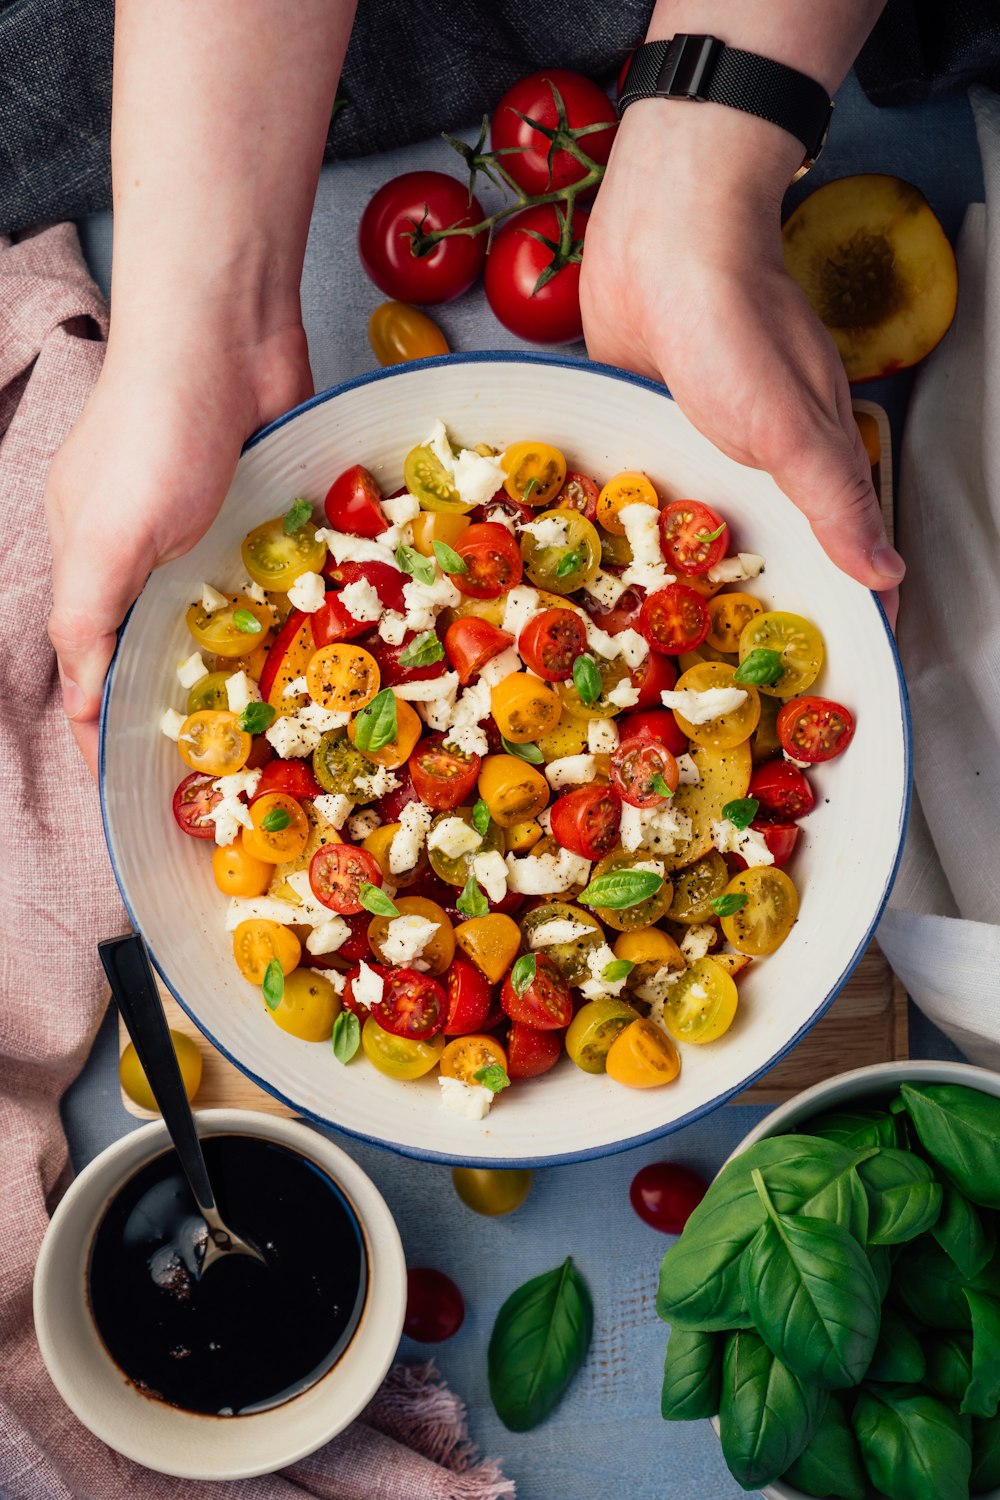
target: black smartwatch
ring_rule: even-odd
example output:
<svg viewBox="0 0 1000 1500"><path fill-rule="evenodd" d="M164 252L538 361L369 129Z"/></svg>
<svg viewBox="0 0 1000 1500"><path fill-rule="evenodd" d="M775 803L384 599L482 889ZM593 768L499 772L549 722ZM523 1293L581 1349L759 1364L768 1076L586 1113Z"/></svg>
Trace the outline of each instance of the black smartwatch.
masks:
<svg viewBox="0 0 1000 1500"><path fill-rule="evenodd" d="M679 34L670 39L642 44L633 54L621 84L618 99L619 113L641 98L659 98L720 103L770 121L792 134L803 144L804 159L793 180L797 180L815 164L827 140L833 104L822 84L797 71L767 58L731 47L712 36Z"/></svg>

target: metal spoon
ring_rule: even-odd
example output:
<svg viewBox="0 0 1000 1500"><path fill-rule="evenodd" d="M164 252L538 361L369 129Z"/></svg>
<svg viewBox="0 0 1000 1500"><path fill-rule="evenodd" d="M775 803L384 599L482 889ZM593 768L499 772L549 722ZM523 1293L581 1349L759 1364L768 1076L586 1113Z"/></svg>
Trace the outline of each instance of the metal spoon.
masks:
<svg viewBox="0 0 1000 1500"><path fill-rule="evenodd" d="M220 1218L194 1121L145 944L139 934L101 942L97 949L116 1001L170 1135L182 1169L207 1228L199 1274L203 1275L210 1265L229 1255L247 1255L264 1263L262 1252L229 1229Z"/></svg>

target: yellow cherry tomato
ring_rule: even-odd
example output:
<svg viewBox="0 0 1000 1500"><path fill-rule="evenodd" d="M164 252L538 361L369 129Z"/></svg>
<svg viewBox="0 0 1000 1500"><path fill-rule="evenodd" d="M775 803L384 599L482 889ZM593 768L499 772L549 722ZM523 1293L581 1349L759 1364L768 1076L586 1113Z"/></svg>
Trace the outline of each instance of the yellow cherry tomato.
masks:
<svg viewBox="0 0 1000 1500"><path fill-rule="evenodd" d="M376 307L370 316L368 328L369 341L379 365L388 366L448 353L448 344L441 330L425 313L410 305L399 301L389 301Z"/></svg>
<svg viewBox="0 0 1000 1500"><path fill-rule="evenodd" d="M543 952L572 986L593 978L589 966L590 956L604 944L605 938L599 921L591 912L567 901L551 900L534 907L526 913L519 915L523 947L530 952L534 947L536 933L554 921L568 921L584 929L569 941L557 943L544 942Z"/></svg>
<svg viewBox="0 0 1000 1500"><path fill-rule="evenodd" d="M670 920L683 925L697 925L712 921L714 917L712 902L724 892L729 879L728 868L721 854L713 848L692 863L673 873L674 891L668 914Z"/></svg>
<svg viewBox="0 0 1000 1500"><path fill-rule="evenodd" d="M226 688L226 682L229 676L239 669L232 667L232 669L211 671L197 681L189 690L185 713L189 716L202 711L213 710L228 710L228 696Z"/></svg>
<svg viewBox="0 0 1000 1500"><path fill-rule="evenodd" d="M505 834L496 822L490 819L485 834L480 835L474 824L472 807L459 807L436 814L427 837L427 852L431 868L443 881L460 888L464 887L473 871L475 857L494 851L503 855L506 849ZM470 831L467 842L470 846L455 854L448 853L437 841L437 829L445 822L461 821Z"/></svg>
<svg viewBox="0 0 1000 1500"><path fill-rule="evenodd" d="M595 914L602 922L620 932L630 931L650 927L663 916L671 902L673 888L670 876L664 874L661 886L654 894L630 907L615 909L598 907L594 908ZM592 868L590 877L591 883L604 875L617 871L630 869L637 863L642 863L652 858L649 852L640 849L634 853L628 853L619 845L608 853Z"/></svg>
<svg viewBox="0 0 1000 1500"><path fill-rule="evenodd" d="M551 731L558 722L561 714L560 699L551 687L527 673L513 673L491 689L491 712L502 736L514 743L527 743Z"/></svg>
<svg viewBox="0 0 1000 1500"><path fill-rule="evenodd" d="M707 575L684 575L680 580L687 587L691 588L707 600L711 599L726 585L722 582L712 582Z"/></svg>
<svg viewBox="0 0 1000 1500"><path fill-rule="evenodd" d="M436 453L428 446L420 445L409 451L404 462L404 483L409 493L418 499L423 510L464 514L473 508L472 504L462 501L455 487L453 474L445 469Z"/></svg>
<svg viewBox="0 0 1000 1500"><path fill-rule="evenodd" d="M621 657L610 660L595 654L593 658L601 683L600 696L592 703L587 703L581 698L573 680L558 682L557 687L565 714L586 721L596 717L605 718L614 716L621 712L620 706L613 702L609 695L622 682L630 681L629 668Z"/></svg>
<svg viewBox="0 0 1000 1500"><path fill-rule="evenodd" d="M704 1044L715 1040L729 1029L736 1015L738 1000L737 986L725 969L708 956L694 962L669 985L663 1007L663 1023L677 1042Z"/></svg>
<svg viewBox="0 0 1000 1500"><path fill-rule="evenodd" d="M306 671L308 690L312 700L328 710L339 712L355 712L367 706L378 693L380 684L380 670L374 657L363 648L346 643L335 643L322 648L313 654Z"/></svg>
<svg viewBox="0 0 1000 1500"><path fill-rule="evenodd" d="M407 967L417 967L435 976L445 973L454 958L456 944L452 924L443 907L428 898L418 897L396 897L395 904L400 916L416 916L436 924L437 929L422 950L416 962ZM383 952L389 925L395 919L389 916L375 916L367 928L368 943L380 962L391 965L399 962Z"/></svg>
<svg viewBox="0 0 1000 1500"><path fill-rule="evenodd" d="M737 708L703 724L695 724L685 718L679 710L675 710L675 718L680 729L688 738L698 744L717 750L729 749L748 740L756 728L760 715L760 700L756 687L733 683L734 668L726 663L704 662L685 671L677 681L677 690L691 689L698 692L736 687L748 695Z"/></svg>
<svg viewBox="0 0 1000 1500"><path fill-rule="evenodd" d="M741 909L721 921L723 932L730 945L741 953L756 956L772 953L786 940L798 916L799 902L796 887L785 872L772 866L755 866L742 871L728 883L724 895L747 895L747 902Z"/></svg>
<svg viewBox="0 0 1000 1500"><path fill-rule="evenodd" d="M274 872L274 865L248 854L243 845L241 836L237 836L235 842L227 846L214 848L212 860L213 877L218 888L227 896L252 897L266 894Z"/></svg>
<svg viewBox="0 0 1000 1500"><path fill-rule="evenodd" d="M608 1051L621 1031L637 1019L638 1013L624 1001L613 997L605 997L584 1004L576 1014L567 1030L565 1041L566 1051L576 1066L587 1073L596 1074L605 1072Z"/></svg>
<svg viewBox="0 0 1000 1500"><path fill-rule="evenodd" d="M366 750L362 752L373 763L391 769L397 768L405 763L419 740L424 727L422 720L408 702L395 696L396 706L396 734L393 740L376 750ZM351 744L355 743L358 723L356 718L351 720L347 731Z"/></svg>
<svg viewBox="0 0 1000 1500"><path fill-rule="evenodd" d="M591 522L575 511L555 510L546 514L563 522L564 539L555 545L541 545L530 531L524 531L520 539L525 571L535 587L551 591L559 596L570 594L592 582L600 569L601 543L597 530Z"/></svg>
<svg viewBox="0 0 1000 1500"><path fill-rule="evenodd" d="M310 824L302 806L297 800L284 793L266 793L253 803L250 810L253 827L244 829L242 834L244 850L253 858L276 865L295 860L303 853L310 835Z"/></svg>
<svg viewBox="0 0 1000 1500"><path fill-rule="evenodd" d="M643 963L655 963L659 966L670 963L676 958L683 964L683 956L674 940L661 928L652 927L644 929L619 933L613 945L613 951L616 958L626 960L637 966Z"/></svg>
<svg viewBox="0 0 1000 1500"><path fill-rule="evenodd" d="M503 486L512 499L531 506L543 506L552 502L561 490L565 478L567 466L563 454L555 447L535 441L524 441L512 445L502 456L501 462L506 474Z"/></svg>
<svg viewBox="0 0 1000 1500"><path fill-rule="evenodd" d="M801 616L784 612L766 612L756 616L747 623L740 637L739 650L741 663L753 650L764 649L779 651L783 674L773 686L761 685L760 693L783 699L802 693L815 681L823 665L825 650L822 635L812 623Z"/></svg>
<svg viewBox="0 0 1000 1500"><path fill-rule="evenodd" d="M517 854L523 854L530 851L542 836L542 829L540 824L533 819L517 823L506 830L508 851Z"/></svg>
<svg viewBox="0 0 1000 1500"><path fill-rule="evenodd" d="M545 735L539 736L535 742L547 762L564 757L585 753L588 747L588 724L586 719L564 711L555 727Z"/></svg>
<svg viewBox="0 0 1000 1500"><path fill-rule="evenodd" d="M308 521L289 536L285 531L283 516L278 516L253 529L244 539L241 549L242 561L251 579L266 589L286 592L300 575L306 572L320 572L326 559L326 542L317 539L315 522Z"/></svg>
<svg viewBox="0 0 1000 1500"><path fill-rule="evenodd" d="M279 1028L304 1041L319 1042L328 1040L332 1034L333 1024L341 1008L341 1001L332 983L316 969L296 968L285 976L282 998L273 1010L267 1007L272 1019Z"/></svg>
<svg viewBox="0 0 1000 1500"><path fill-rule="evenodd" d="M386 882L400 888L405 888L420 879L426 870L428 861L425 853L421 851L417 863L411 870L400 872L393 872L390 867L390 850L393 839L402 826L399 822L383 825L364 838L361 846L374 856Z"/></svg>
<svg viewBox="0 0 1000 1500"><path fill-rule="evenodd" d="M738 654L741 633L750 620L763 613L763 604L754 596L741 592L720 593L709 601L710 628L707 643L717 651L727 654Z"/></svg>
<svg viewBox="0 0 1000 1500"><path fill-rule="evenodd" d="M624 1029L613 1042L607 1054L606 1073L617 1082L630 1087L643 1088L662 1086L673 1081L680 1073L680 1056L670 1038L651 1020L640 1018Z"/></svg>
<svg viewBox="0 0 1000 1500"><path fill-rule="evenodd" d="M484 1034L467 1034L453 1039L448 1042L441 1056L440 1069L442 1076L457 1079L469 1085L477 1084L476 1073L490 1066L498 1066L507 1072L507 1056L502 1046L494 1037Z"/></svg>
<svg viewBox="0 0 1000 1500"><path fill-rule="evenodd" d="M549 803L549 785L543 774L535 767L514 756L503 754L486 756L482 762L478 783L479 794L486 802L492 819L500 826L507 829L534 819ZM542 830L535 824L539 837Z"/></svg>
<svg viewBox="0 0 1000 1500"><path fill-rule="evenodd" d="M268 656L272 637L270 630L261 637L253 637L261 643L238 657L232 658L217 656L213 664L213 670L223 672L227 676L244 670L254 682L259 682Z"/></svg>
<svg viewBox="0 0 1000 1500"><path fill-rule="evenodd" d="M260 604L242 594L228 595L226 608L207 613L199 603L192 604L186 612L185 620L190 633L200 648L226 660L241 657L261 645L274 620L273 612L268 604Z"/></svg>
<svg viewBox="0 0 1000 1500"><path fill-rule="evenodd" d="M159 1108L133 1044L129 1043L122 1053L119 1065L119 1076L122 1089L133 1102L142 1108L152 1112L159 1112ZM189 1101L194 1099L201 1084L203 1069L203 1058L196 1042L189 1035L171 1029L170 1036L180 1069L185 1092Z"/></svg>
<svg viewBox="0 0 1000 1500"><path fill-rule="evenodd" d="M421 511L412 522L413 547L424 556L434 557L433 542L438 541L452 547L471 524L467 515L450 512Z"/></svg>
<svg viewBox="0 0 1000 1500"><path fill-rule="evenodd" d="M227 711L205 710L189 716L181 727L177 747L184 762L194 770L218 777L234 773L245 765L252 748L252 737L240 728L237 715Z"/></svg>
<svg viewBox="0 0 1000 1500"><path fill-rule="evenodd" d="M456 1193L466 1206L478 1214L489 1217L505 1216L520 1207L530 1193L532 1174L528 1169L490 1169L457 1167L452 1169L452 1180Z"/></svg>
<svg viewBox="0 0 1000 1500"><path fill-rule="evenodd" d="M455 928L455 939L458 946L491 983L498 983L516 956L520 946L520 931L514 920L503 914L495 913L482 917L469 919Z"/></svg>
<svg viewBox="0 0 1000 1500"><path fill-rule="evenodd" d="M233 949L236 962L242 976L252 984L259 986L263 984L269 964L276 959L287 977L298 965L301 957L301 944L293 931L288 927L276 922L260 919L252 919L239 923L233 934Z"/></svg>
<svg viewBox="0 0 1000 1500"><path fill-rule="evenodd" d="M597 520L606 532L620 536L625 536L625 528L620 519L620 511L633 504L644 504L658 511L659 501L656 489L646 475L640 471L624 471L610 478L601 491L597 503Z"/></svg>
<svg viewBox="0 0 1000 1500"><path fill-rule="evenodd" d="M394 1035L381 1028L372 1016L364 1022L362 1033L362 1046L366 1056L377 1070L390 1077L402 1080L418 1079L428 1073L437 1065L446 1045L446 1039L439 1035L428 1041L419 1041Z"/></svg>

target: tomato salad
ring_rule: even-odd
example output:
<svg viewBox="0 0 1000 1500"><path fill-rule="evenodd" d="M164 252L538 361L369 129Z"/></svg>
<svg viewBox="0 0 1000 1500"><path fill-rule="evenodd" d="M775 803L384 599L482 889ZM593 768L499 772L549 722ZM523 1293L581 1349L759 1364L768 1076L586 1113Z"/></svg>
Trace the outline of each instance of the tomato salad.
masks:
<svg viewBox="0 0 1000 1500"><path fill-rule="evenodd" d="M762 557L734 550L727 520L701 501L664 501L643 471L623 471L602 483L541 441L461 449L439 421L405 460L405 488L385 497L371 473L357 464L336 479L324 499L325 528L304 498L249 533L242 544L243 587L229 594L204 583L185 617L196 648L177 668L187 703L161 720L188 770L172 797L178 828L212 846L213 879L224 896L235 962L279 1027L305 1041L330 1043L342 1065L361 1051L378 1071L405 1080L439 1071L443 1106L480 1119L503 1088L549 1071L565 1052L578 1068L635 1088L667 1084L679 1075L681 1044L708 1044L728 1031L738 1010L737 975L787 940L800 902L787 868L815 799L807 769L846 750L855 729L850 709L811 693L824 664L824 644L817 626L746 589L763 571Z"/></svg>

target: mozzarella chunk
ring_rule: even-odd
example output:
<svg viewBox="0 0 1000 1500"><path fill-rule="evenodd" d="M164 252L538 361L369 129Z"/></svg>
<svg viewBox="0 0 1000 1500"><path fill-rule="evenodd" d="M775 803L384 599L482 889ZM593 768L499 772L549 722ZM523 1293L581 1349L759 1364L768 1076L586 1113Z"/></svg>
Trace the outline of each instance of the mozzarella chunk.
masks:
<svg viewBox="0 0 1000 1500"><path fill-rule="evenodd" d="M318 705L308 705L296 713L278 717L265 731L265 736L279 757L284 759L301 758L312 753L325 731L306 717L310 709L316 709ZM322 714L328 711L318 710Z"/></svg>
<svg viewBox="0 0 1000 1500"><path fill-rule="evenodd" d="M761 555L752 553L740 553L736 556L725 558L708 570L707 577L711 583L731 583L756 578L764 570L765 560Z"/></svg>
<svg viewBox="0 0 1000 1500"><path fill-rule="evenodd" d="M609 702L620 708L630 708L637 704L640 694L640 688L627 680L622 680L608 692L607 697Z"/></svg>
<svg viewBox="0 0 1000 1500"><path fill-rule="evenodd" d="M529 949L537 950L556 945L574 942L579 938L594 934L595 929L588 924L566 918L552 918L531 931L529 938Z"/></svg>
<svg viewBox="0 0 1000 1500"><path fill-rule="evenodd" d="M469 726L464 725L451 729L444 742L445 746L465 755L477 754L484 757L488 752L489 746L488 737L485 730L477 726Z"/></svg>
<svg viewBox="0 0 1000 1500"><path fill-rule="evenodd" d="M389 644L394 645L402 644L408 629L406 616L395 611L386 611L378 626L378 632L381 638Z"/></svg>
<svg viewBox="0 0 1000 1500"><path fill-rule="evenodd" d="M394 835L389 848L389 866L391 874L400 875L414 868L417 864L433 818L432 812L418 801L411 801L400 812L400 826Z"/></svg>
<svg viewBox="0 0 1000 1500"><path fill-rule="evenodd" d="M716 930L714 926L706 923L693 925L688 927L680 943L680 948L689 964L693 963L707 955L716 938Z"/></svg>
<svg viewBox="0 0 1000 1500"><path fill-rule="evenodd" d="M692 824L689 816L673 808L669 802L662 806L645 809L637 808L622 802L619 837L624 849L630 853L643 846L657 853L672 854L677 844L691 838Z"/></svg>
<svg viewBox="0 0 1000 1500"><path fill-rule="evenodd" d="M347 585L340 592L338 600L356 621L365 622L378 620L383 612L383 607L378 594L373 586L362 578Z"/></svg>
<svg viewBox="0 0 1000 1500"><path fill-rule="evenodd" d="M738 829L727 819L711 823L713 845L719 852L738 854L744 859L748 867L774 864L774 857L767 845L764 834L751 828Z"/></svg>
<svg viewBox="0 0 1000 1500"><path fill-rule="evenodd" d="M287 686L282 694L283 698L289 698L308 694L308 684L306 676L301 676L292 680Z"/></svg>
<svg viewBox="0 0 1000 1500"><path fill-rule="evenodd" d="M244 670L228 677L225 684L229 711L236 714L242 713L250 703L262 701L258 684L251 679Z"/></svg>
<svg viewBox="0 0 1000 1500"><path fill-rule="evenodd" d="M594 1000L608 996L617 997L625 987L627 975L615 980L606 980L603 976L604 969L616 959L611 948L605 943L588 954L587 961L590 977L579 986L586 999Z"/></svg>
<svg viewBox="0 0 1000 1500"><path fill-rule="evenodd" d="M459 680L456 672L452 671L433 679L399 683L394 686L393 691L397 698L413 702L427 702L447 699L457 691Z"/></svg>
<svg viewBox="0 0 1000 1500"><path fill-rule="evenodd" d="M209 812L208 817L215 822L215 840L218 846L224 847L233 843L238 835L240 827L252 828L252 820L247 806L236 796L225 797Z"/></svg>
<svg viewBox="0 0 1000 1500"><path fill-rule="evenodd" d="M519 894L530 895L558 894L588 880L591 862L561 847L557 855L547 854L537 856L529 854L519 859L512 854L507 856L508 882L509 889Z"/></svg>
<svg viewBox="0 0 1000 1500"><path fill-rule="evenodd" d="M408 628L420 632L433 629L437 615L443 608L454 608L462 602L462 596L449 577L442 574L429 584L422 583L415 579L410 579L404 586L403 595Z"/></svg>
<svg viewBox="0 0 1000 1500"><path fill-rule="evenodd" d="M179 664L177 668L177 676L180 686L185 689L189 689L205 676L208 675L208 670L199 652L195 652Z"/></svg>
<svg viewBox="0 0 1000 1500"><path fill-rule="evenodd" d="M418 712L430 728L441 731L448 730L459 717L456 710L457 690L453 687L450 691L445 693L438 699L417 705Z"/></svg>
<svg viewBox="0 0 1000 1500"><path fill-rule="evenodd" d="M427 839L427 847L439 849L447 858L456 859L481 847L483 838L476 829L457 816L445 819L434 827Z"/></svg>
<svg viewBox="0 0 1000 1500"><path fill-rule="evenodd" d="M695 785L700 783L700 774L697 764L688 752L675 758L679 774L679 785Z"/></svg>
<svg viewBox="0 0 1000 1500"><path fill-rule="evenodd" d="M526 585L518 585L507 593L503 620L501 628L518 640L521 630L531 617L539 611L541 607L539 591Z"/></svg>
<svg viewBox="0 0 1000 1500"><path fill-rule="evenodd" d="M203 611L209 615L227 606L229 602L226 596L207 583L202 583L199 602Z"/></svg>
<svg viewBox="0 0 1000 1500"><path fill-rule="evenodd" d="M313 798L313 807L322 819L339 831L347 820L354 807L352 799L342 794L327 794Z"/></svg>
<svg viewBox="0 0 1000 1500"><path fill-rule="evenodd" d="M664 706L678 712L692 724L702 725L735 711L746 701L748 694L742 688L711 688L701 691L693 689L665 690L661 693L661 700Z"/></svg>
<svg viewBox="0 0 1000 1500"><path fill-rule="evenodd" d="M244 920L263 920L272 921L281 925L288 925L299 921L297 909L294 903L274 897L260 896L248 898L232 897L228 904L225 922L226 932L233 932Z"/></svg>
<svg viewBox="0 0 1000 1500"><path fill-rule="evenodd" d="M483 456L470 449L455 449L449 440L444 423L439 418L423 445L429 447L447 472L451 474L454 486L463 502L470 506L486 504L503 484L506 474L497 458Z"/></svg>
<svg viewBox="0 0 1000 1500"><path fill-rule="evenodd" d="M531 536L539 548L557 548L566 547L568 543L568 526L566 518L555 515L549 515L532 522L522 524L520 528L522 534L526 533Z"/></svg>
<svg viewBox="0 0 1000 1500"><path fill-rule="evenodd" d="M508 871L503 857L498 850L490 850L473 855L473 873L491 902L497 903L503 900L507 893Z"/></svg>
<svg viewBox="0 0 1000 1500"><path fill-rule="evenodd" d="M353 785L359 801L372 801L377 800L398 789L401 782L384 767L378 765L371 774L355 776Z"/></svg>
<svg viewBox="0 0 1000 1500"><path fill-rule="evenodd" d="M469 1119L478 1120L484 1119L492 1106L495 1097L492 1091L480 1085L469 1085L456 1078L438 1077L438 1083L441 1090L440 1101L443 1108L451 1112Z"/></svg>
<svg viewBox="0 0 1000 1500"><path fill-rule="evenodd" d="M619 653L630 670L635 670L645 659L649 655L650 647L644 636L634 629L630 627L618 633L615 639L618 643Z"/></svg>
<svg viewBox="0 0 1000 1500"><path fill-rule="evenodd" d="M219 791L223 797L234 797L244 792L248 798L252 797L256 791L260 781L262 773L260 768L242 770L219 778L213 782L213 789Z"/></svg>
<svg viewBox="0 0 1000 1500"><path fill-rule="evenodd" d="M317 703L312 702L297 710L295 716L297 723L305 729L316 731L320 736L328 731L346 727L351 719L351 713L347 711L343 712L328 709Z"/></svg>
<svg viewBox="0 0 1000 1500"><path fill-rule="evenodd" d="M782 751L783 759L790 764L803 771L811 769L813 763L797 759L790 755L787 751Z"/></svg>
<svg viewBox="0 0 1000 1500"><path fill-rule="evenodd" d="M545 775L553 789L558 790L566 786L586 784L594 781L597 773L596 760L593 754L580 754L558 758L549 762L545 769Z"/></svg>
<svg viewBox="0 0 1000 1500"><path fill-rule="evenodd" d="M625 591L627 586L621 579L613 574L600 570L589 584L583 584L583 590L592 596L603 609L608 610L612 609Z"/></svg>
<svg viewBox="0 0 1000 1500"><path fill-rule="evenodd" d="M328 912L327 920L316 923L306 938L306 947L308 952L317 956L337 951L351 934L351 929L343 918ZM325 972L324 977L335 983L338 993L343 992L343 976L331 969Z"/></svg>
<svg viewBox="0 0 1000 1500"><path fill-rule="evenodd" d="M491 688L522 669L523 663L516 647L512 646L500 652L486 662L480 670L479 677L481 682Z"/></svg>
<svg viewBox="0 0 1000 1500"><path fill-rule="evenodd" d="M381 950L384 960L391 965L409 967L425 972L429 965L419 957L438 930L438 923L415 914L399 915L390 921L381 944Z"/></svg>
<svg viewBox="0 0 1000 1500"><path fill-rule="evenodd" d="M352 991L355 998L358 1002L370 1008L379 1004L383 998L384 984L382 976L378 974L365 962L361 961L359 965L359 973L352 983Z"/></svg>
<svg viewBox="0 0 1000 1500"><path fill-rule="evenodd" d="M181 730L186 720L186 716L169 707L162 715L159 723L161 731L164 735L175 743L179 741Z"/></svg>
<svg viewBox="0 0 1000 1500"><path fill-rule="evenodd" d="M323 605L326 596L325 581L321 574L307 571L298 576L287 591L288 600L294 608L310 614L318 611Z"/></svg>
<svg viewBox="0 0 1000 1500"><path fill-rule="evenodd" d="M267 595L263 587L257 583L246 578L242 583L240 591L258 605L263 605L267 603Z"/></svg>
<svg viewBox="0 0 1000 1500"><path fill-rule="evenodd" d="M588 721L588 749L591 754L611 754L617 748L619 741L619 733L617 725L614 719L595 718Z"/></svg>
<svg viewBox="0 0 1000 1500"><path fill-rule="evenodd" d="M633 561L622 574L623 584L641 586L649 593L667 586L676 580L667 569L660 544L659 511L654 507L638 503L624 507L618 514L633 554Z"/></svg>
<svg viewBox="0 0 1000 1500"><path fill-rule="evenodd" d="M620 653L616 637L600 629L590 617L584 620L588 646L591 652L603 657L607 660L612 660Z"/></svg>
<svg viewBox="0 0 1000 1500"><path fill-rule="evenodd" d="M367 836L381 826L382 820L377 812L373 808L360 810L347 819L347 831L351 840L360 845Z"/></svg>
<svg viewBox="0 0 1000 1500"><path fill-rule="evenodd" d="M388 532L382 533L381 538L360 537L330 529L317 529L316 539L326 542L336 563L351 562L365 563L375 561L384 563L398 571L393 549L383 540L390 535L393 528Z"/></svg>
<svg viewBox="0 0 1000 1500"><path fill-rule="evenodd" d="M401 526L413 520L419 514L420 508L419 501L408 492L400 496L381 500L381 507L384 514L393 526Z"/></svg>
<svg viewBox="0 0 1000 1500"><path fill-rule="evenodd" d="M440 724L433 724L429 714L424 715L431 727L460 729L464 727L477 727L482 720L489 718L491 710L491 692L489 684L481 680L465 688L457 702L452 702L446 714L442 711L445 722Z"/></svg>

